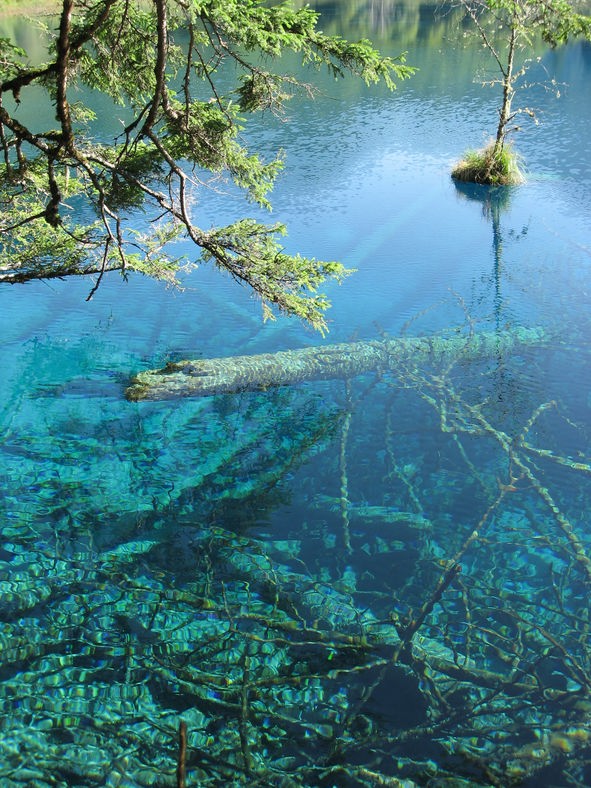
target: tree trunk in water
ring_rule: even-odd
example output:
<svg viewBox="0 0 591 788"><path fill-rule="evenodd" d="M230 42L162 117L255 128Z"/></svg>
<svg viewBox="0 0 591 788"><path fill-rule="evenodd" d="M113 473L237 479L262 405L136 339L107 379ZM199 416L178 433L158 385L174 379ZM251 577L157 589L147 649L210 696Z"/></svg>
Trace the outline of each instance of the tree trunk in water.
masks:
<svg viewBox="0 0 591 788"><path fill-rule="evenodd" d="M513 73L515 52L517 41L517 31L515 21L511 29L509 42L506 69L503 70L503 97L494 148L495 156L502 150L507 132L506 127L514 115L511 113L512 101L515 91L513 85L515 78Z"/></svg>
<svg viewBox="0 0 591 788"><path fill-rule="evenodd" d="M187 360L168 364L162 369L144 371L135 376L126 391L126 397L132 401L169 399L263 389L272 386L296 384L302 381L341 378L345 379L370 371L396 372L401 363L426 361L445 362L499 356L510 352L518 345L541 345L547 340L542 329L517 328L506 332L407 338L399 338L311 347L265 354L208 359Z"/></svg>

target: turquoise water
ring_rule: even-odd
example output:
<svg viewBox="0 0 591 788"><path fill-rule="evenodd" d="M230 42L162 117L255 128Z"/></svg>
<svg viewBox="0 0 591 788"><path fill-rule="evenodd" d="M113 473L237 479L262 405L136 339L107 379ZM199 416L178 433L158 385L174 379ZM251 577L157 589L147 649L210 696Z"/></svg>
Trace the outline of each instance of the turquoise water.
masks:
<svg viewBox="0 0 591 788"><path fill-rule="evenodd" d="M500 191L454 186L448 172L467 146L479 146L495 128L495 95L473 80L481 59L423 6L412 37L412 12L384 4L400 25L372 26L368 9L344 20L352 4L333 4L324 24L348 36L372 33L387 52L407 51L419 74L394 94L318 77L324 95L313 105L294 103L287 123L266 118L248 133L265 150L286 149L287 167L275 191L273 219L289 224L288 250L344 262L358 271L331 292L330 333L324 340L291 319L263 324L257 300L221 274L203 265L176 291L140 278L106 280L88 304L89 280L40 283L0 288L0 517L3 539L0 549L0 784L47 786L176 786L179 723L187 725L186 785L583 785L591 783L590 504L591 360L589 350L591 271L591 47L580 43L542 55L538 73L561 84L561 98L533 86L526 101L538 108L540 125L525 124L515 141L529 172L524 186ZM132 403L123 396L133 374L174 360L263 353L379 337L443 336L446 353L405 357L390 371L216 396ZM203 198L201 225L229 220L250 210L236 196ZM515 339L514 348L471 359L465 352L472 334L481 332ZM521 327L541 329L543 341L522 343Z"/></svg>

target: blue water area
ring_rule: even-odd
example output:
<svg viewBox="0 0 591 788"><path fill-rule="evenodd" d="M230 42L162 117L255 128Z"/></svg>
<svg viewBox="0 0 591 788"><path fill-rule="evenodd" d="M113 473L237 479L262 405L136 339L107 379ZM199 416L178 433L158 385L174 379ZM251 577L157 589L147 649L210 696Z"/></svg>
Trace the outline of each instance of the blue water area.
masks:
<svg viewBox="0 0 591 788"><path fill-rule="evenodd" d="M511 190L455 185L449 171L467 147L478 147L494 132L498 94L480 84L490 67L477 44L459 34L453 14L437 15L433 6L364 5L343 2L322 5L324 29L352 37L371 34L386 53L405 51L419 72L394 93L312 73L322 92L313 104L296 98L285 121L265 116L246 130L252 145L270 154L283 147L287 164L274 192L272 219L288 224L287 250L340 261L356 271L340 286L330 286L329 334L323 338L291 318L263 323L260 305L248 290L204 264L185 277L182 291L139 277L106 277L90 302L91 279L38 282L0 288L0 710L0 785L21 786L175 786L180 724L186 725L186 785L353 786L590 785L591 663L589 592L591 581L591 357L589 353L591 273L591 47L578 41L554 51L541 48L522 105L535 107L539 123L527 122L514 138L528 177ZM430 336L431 346L345 380L312 380L208 396L132 402L124 396L134 374L180 360L254 354L353 342ZM230 221L255 210L238 196L217 191L196 197L201 226ZM489 337L485 353L469 351L480 334Z"/></svg>

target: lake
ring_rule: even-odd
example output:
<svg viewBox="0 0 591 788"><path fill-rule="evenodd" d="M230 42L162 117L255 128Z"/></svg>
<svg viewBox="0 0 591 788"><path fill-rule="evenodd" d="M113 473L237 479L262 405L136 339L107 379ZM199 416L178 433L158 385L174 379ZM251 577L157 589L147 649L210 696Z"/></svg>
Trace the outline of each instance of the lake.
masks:
<svg viewBox="0 0 591 788"><path fill-rule="evenodd" d="M498 94L481 84L491 70L481 47L460 28L457 14L433 4L344 1L318 4L323 30L352 38L371 37L386 54L408 51L407 62L421 70L394 92L311 74L322 91L314 103L293 100L285 123L265 115L247 129L252 146L269 154L284 148L287 165L274 191L272 220L287 223L286 249L356 268L341 286L330 286L329 334L324 338L290 318L263 323L260 302L220 272L202 264L175 290L137 276L107 277L89 303L90 279L0 287L0 520L3 538L0 547L0 784L13 786L175 786L178 758L185 760L188 786L578 786L591 784L591 349L591 45L577 41L554 51L538 46L522 105L535 108L538 124L524 118L514 140L528 177L520 187L496 189L453 184L449 171L467 148L482 146L496 129ZM124 395L134 375L172 362L305 349L323 355L333 343L377 343L393 347L387 362L345 379L309 379L212 395L132 402ZM234 194L210 193L199 204L201 227L259 213ZM10 34L31 37L30 26L12 19Z"/></svg>

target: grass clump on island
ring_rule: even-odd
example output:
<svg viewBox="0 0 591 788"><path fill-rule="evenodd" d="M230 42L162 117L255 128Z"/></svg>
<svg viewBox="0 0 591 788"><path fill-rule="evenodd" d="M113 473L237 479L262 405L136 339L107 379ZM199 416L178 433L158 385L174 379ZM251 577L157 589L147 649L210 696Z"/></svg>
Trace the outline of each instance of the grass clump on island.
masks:
<svg viewBox="0 0 591 788"><path fill-rule="evenodd" d="M480 150L468 150L462 160L456 164L451 173L452 177L459 181L495 186L516 185L523 182L524 177L519 165L518 157L508 144L499 145L497 141L492 141Z"/></svg>

